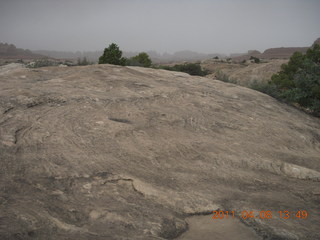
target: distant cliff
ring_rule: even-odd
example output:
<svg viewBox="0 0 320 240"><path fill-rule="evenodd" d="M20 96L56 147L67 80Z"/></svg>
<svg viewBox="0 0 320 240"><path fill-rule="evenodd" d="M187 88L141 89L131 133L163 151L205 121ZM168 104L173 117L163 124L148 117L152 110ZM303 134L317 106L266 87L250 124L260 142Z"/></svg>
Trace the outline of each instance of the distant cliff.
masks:
<svg viewBox="0 0 320 240"><path fill-rule="evenodd" d="M42 58L46 56L35 54L31 51L27 49L17 48L15 45L6 43L0 43L0 58L6 58L10 59L11 58L29 59L38 58Z"/></svg>
<svg viewBox="0 0 320 240"><path fill-rule="evenodd" d="M290 58L293 53L296 52L306 53L306 51L310 48L308 47L282 47L278 48L270 48L264 51L261 57L264 58Z"/></svg>
<svg viewBox="0 0 320 240"><path fill-rule="evenodd" d="M244 55L240 56L233 57L233 61L237 62L241 62L241 61L250 59L251 56L256 57L262 59L289 59L292 55L294 52L298 52L305 53L311 47L280 47L276 48L272 48L266 49L262 54L258 51L254 50L249 50L247 54L242 54ZM313 43L312 47L315 44L320 44L320 38L319 38Z"/></svg>

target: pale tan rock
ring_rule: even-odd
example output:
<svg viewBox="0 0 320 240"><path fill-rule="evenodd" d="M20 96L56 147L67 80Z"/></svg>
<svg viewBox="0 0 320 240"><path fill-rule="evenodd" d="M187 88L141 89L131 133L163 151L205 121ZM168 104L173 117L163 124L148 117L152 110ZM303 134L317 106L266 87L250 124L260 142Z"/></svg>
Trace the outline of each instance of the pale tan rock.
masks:
<svg viewBox="0 0 320 240"><path fill-rule="evenodd" d="M243 210L274 211L274 218L267 220L260 219L239 221L234 225L220 223L226 230L247 228L257 236L272 239L320 239L319 230L320 217L317 191L319 187L318 176L320 169L320 120L259 92L232 84L202 77L195 77L182 73L135 67L124 67L108 65L92 65L79 67L52 67L32 69L17 67L3 70L0 76L0 239L28 238L47 239L172 239L189 230L186 219L195 216L210 218L213 210L236 211L238 220ZM307 219L281 219L275 214L285 211L307 210L309 215ZM196 233L191 225L189 229L191 236ZM205 230L211 225L203 224ZM203 236L211 236L207 231Z"/></svg>

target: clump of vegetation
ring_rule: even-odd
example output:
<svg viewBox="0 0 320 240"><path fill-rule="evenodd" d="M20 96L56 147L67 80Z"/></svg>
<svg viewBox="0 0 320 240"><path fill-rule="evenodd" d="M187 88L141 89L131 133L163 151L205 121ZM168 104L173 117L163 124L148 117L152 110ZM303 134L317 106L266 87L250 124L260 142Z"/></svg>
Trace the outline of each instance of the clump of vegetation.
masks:
<svg viewBox="0 0 320 240"><path fill-rule="evenodd" d="M158 68L172 71L176 71L188 73L188 74L198 76L204 76L209 74L210 73L206 70L202 70L202 69L199 63L185 63L187 64L183 64L171 66L161 66Z"/></svg>
<svg viewBox="0 0 320 240"><path fill-rule="evenodd" d="M250 89L251 88L258 91L262 92L271 96L275 98L280 99L279 93L277 89L276 85L268 83L259 83L257 80L250 85Z"/></svg>
<svg viewBox="0 0 320 240"><path fill-rule="evenodd" d="M60 64L68 66L75 66L75 63L71 60L66 60L62 62L60 62Z"/></svg>
<svg viewBox="0 0 320 240"><path fill-rule="evenodd" d="M256 57L252 56L251 55L250 60L252 60L256 63L260 63L260 59Z"/></svg>
<svg viewBox="0 0 320 240"><path fill-rule="evenodd" d="M109 64L120 65L124 66L126 64L126 60L123 56L122 58L122 51L120 50L118 45L114 43L113 43L109 45L109 47L104 49L104 53L103 54L99 59L99 64Z"/></svg>
<svg viewBox="0 0 320 240"><path fill-rule="evenodd" d="M82 58L84 59L78 58L77 63L77 65L82 66L88 65L91 63L86 59L88 58L84 57Z"/></svg>
<svg viewBox="0 0 320 240"><path fill-rule="evenodd" d="M122 58L122 53L117 44L113 43L109 45L109 47L104 49L104 53L99 59L99 64L103 64L105 63L117 65L128 66L135 66L150 67L163 69L172 71L176 71L185 72L191 75L204 76L210 73L207 71L202 69L199 63L188 63L179 65L169 66L157 66L159 67L152 66L152 62L148 54L144 52L142 52L135 56L128 59L123 57Z"/></svg>
<svg viewBox="0 0 320 240"><path fill-rule="evenodd" d="M150 67L152 64L152 62L148 54L144 52L140 53L136 56L132 57L128 59L126 59L126 65L131 66L135 66Z"/></svg>
<svg viewBox="0 0 320 240"><path fill-rule="evenodd" d="M67 60L61 61L53 59L40 59L35 61L27 63L26 66L26 67L31 68L38 68L42 67L57 66L61 65L70 66L75 66L75 65L72 60ZM22 60L21 63L24 63Z"/></svg>
<svg viewBox="0 0 320 240"><path fill-rule="evenodd" d="M221 70L217 70L215 73L216 78L221 81L225 82L232 83L236 84L237 82L234 80L229 78L229 76L222 71Z"/></svg>
<svg viewBox="0 0 320 240"><path fill-rule="evenodd" d="M50 59L40 59L38 60L34 61L36 62L31 62L27 64L27 67L30 68L37 68L44 67L53 66L57 66L58 64L57 62L49 60Z"/></svg>
<svg viewBox="0 0 320 240"><path fill-rule="evenodd" d="M99 64L107 64L105 63L111 64L125 66L136 66L149 67L153 64L148 54L144 52L142 52L135 56L128 59L129 58L122 57L122 51L120 50L118 45L114 43L113 43L109 45L109 47L104 49L104 53L103 54L99 59Z"/></svg>
<svg viewBox="0 0 320 240"><path fill-rule="evenodd" d="M245 59L241 61L241 64L245 64L247 60L246 61Z"/></svg>
<svg viewBox="0 0 320 240"><path fill-rule="evenodd" d="M281 66L281 71L278 73L273 75L270 82L266 84L255 84L251 87L253 88L270 95L280 100L290 103L316 115L320 117L320 45L315 45L304 54L297 52L292 55L288 63Z"/></svg>

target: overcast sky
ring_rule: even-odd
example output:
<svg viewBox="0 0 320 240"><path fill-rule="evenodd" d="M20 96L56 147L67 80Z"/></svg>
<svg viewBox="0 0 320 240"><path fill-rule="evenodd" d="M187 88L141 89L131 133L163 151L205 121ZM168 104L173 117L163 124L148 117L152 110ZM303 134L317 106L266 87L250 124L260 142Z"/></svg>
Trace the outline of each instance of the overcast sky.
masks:
<svg viewBox="0 0 320 240"><path fill-rule="evenodd" d="M161 53L166 52L171 53L182 50L190 50L205 53L222 53L245 52L250 49L264 50L271 47L294 46L310 46L316 38L320 37L320 0L85 0L0 0L0 42L12 43L19 47L34 50L63 50L70 51L101 50L112 42L117 43L123 51L142 51L155 50Z"/></svg>

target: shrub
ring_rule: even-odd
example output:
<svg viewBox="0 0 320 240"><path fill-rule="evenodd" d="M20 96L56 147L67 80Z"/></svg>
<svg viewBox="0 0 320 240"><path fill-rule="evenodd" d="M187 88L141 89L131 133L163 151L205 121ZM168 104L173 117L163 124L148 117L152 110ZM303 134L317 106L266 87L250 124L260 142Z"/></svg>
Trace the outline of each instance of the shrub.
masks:
<svg viewBox="0 0 320 240"><path fill-rule="evenodd" d="M126 59L122 57L122 52L119 48L115 43L113 43L109 45L109 47L104 49L104 53L103 54L99 59L99 64L109 64L120 65L124 66L126 62Z"/></svg>
<svg viewBox="0 0 320 240"><path fill-rule="evenodd" d="M27 67L30 68L37 68L51 66L57 66L58 64L57 62L49 60L50 59L42 59L38 60L34 61L36 62L31 62L27 64Z"/></svg>
<svg viewBox="0 0 320 240"><path fill-rule="evenodd" d="M129 59L126 59L126 65L131 66L135 66L150 67L152 64L152 62L148 54L144 52L140 53L136 56L133 57Z"/></svg>
<svg viewBox="0 0 320 240"><path fill-rule="evenodd" d="M221 70L217 70L215 73L216 78L221 81L225 82L232 83L236 84L237 82L234 80L229 78L229 76L222 71Z"/></svg>
<svg viewBox="0 0 320 240"><path fill-rule="evenodd" d="M254 60L255 63L260 63L260 59L256 57L252 56L251 55L250 60Z"/></svg>
<svg viewBox="0 0 320 240"><path fill-rule="evenodd" d="M160 66L161 69L165 69L166 70L183 72L187 73L191 75L202 76L204 76L210 73L206 70L202 70L200 64L196 63L187 63L185 64L170 66Z"/></svg>
<svg viewBox="0 0 320 240"><path fill-rule="evenodd" d="M250 85L252 86L249 86L253 89L269 95L275 98L279 98L279 92L276 86L277 85L266 83L260 83L256 82Z"/></svg>
<svg viewBox="0 0 320 240"><path fill-rule="evenodd" d="M87 61L86 57L83 57L82 61L81 58L78 58L77 65L82 66L88 65L91 64Z"/></svg>
<svg viewBox="0 0 320 240"><path fill-rule="evenodd" d="M311 111L314 115L320 116L320 45L315 45L304 54L297 52L292 55L288 63L281 66L281 71L278 73L273 75L269 84L252 86L255 89L270 95L284 101L301 107L309 112Z"/></svg>

